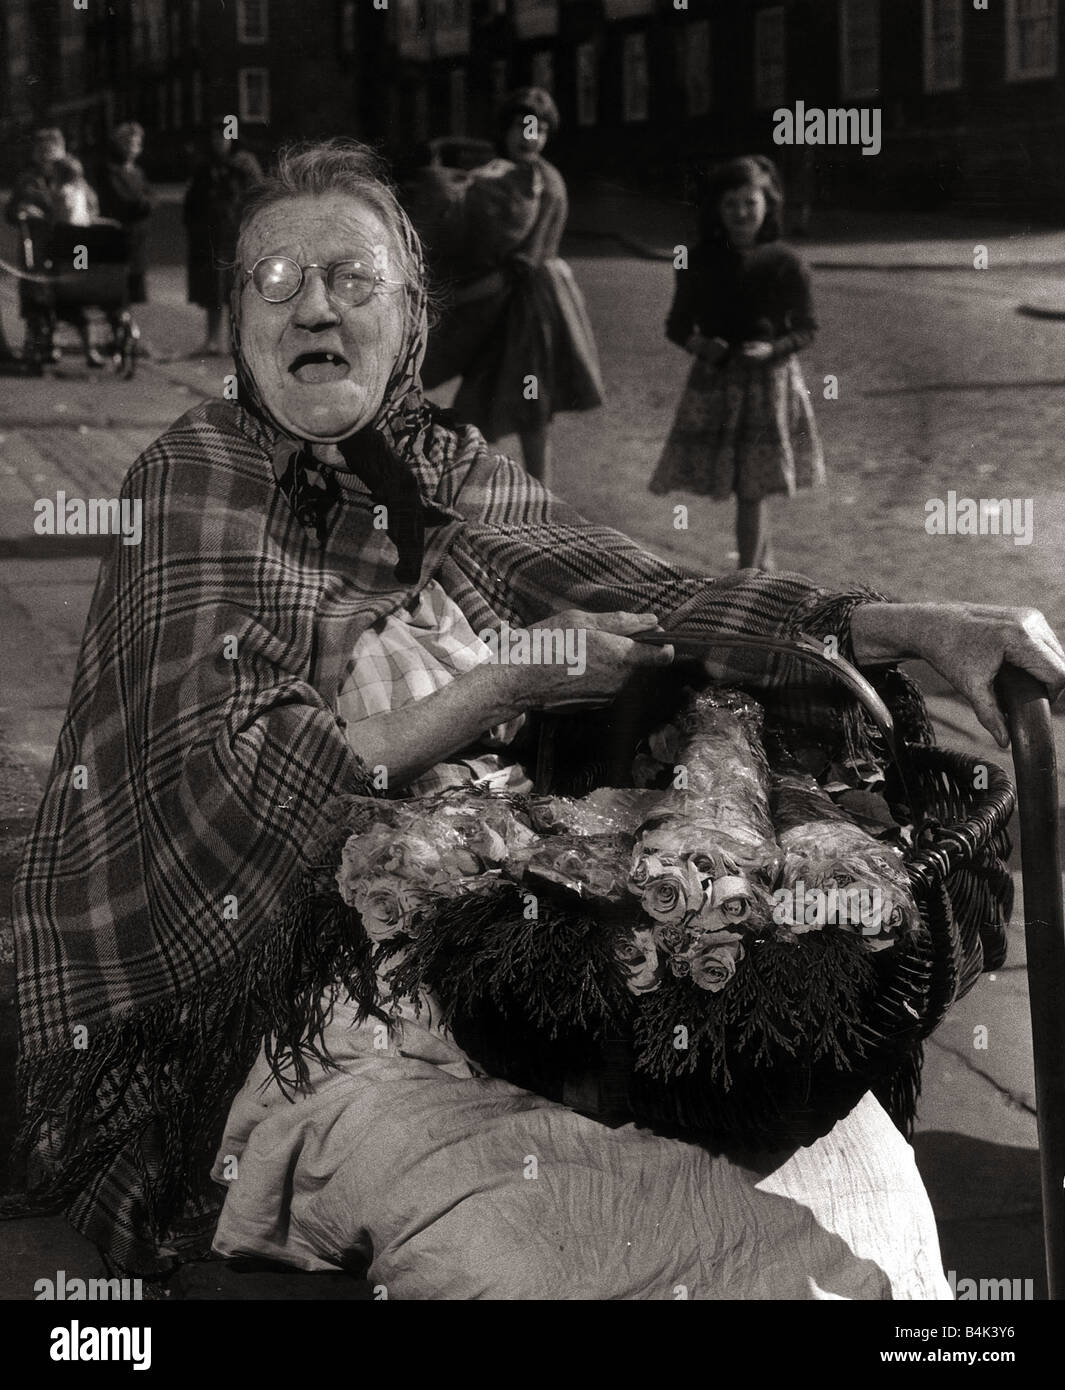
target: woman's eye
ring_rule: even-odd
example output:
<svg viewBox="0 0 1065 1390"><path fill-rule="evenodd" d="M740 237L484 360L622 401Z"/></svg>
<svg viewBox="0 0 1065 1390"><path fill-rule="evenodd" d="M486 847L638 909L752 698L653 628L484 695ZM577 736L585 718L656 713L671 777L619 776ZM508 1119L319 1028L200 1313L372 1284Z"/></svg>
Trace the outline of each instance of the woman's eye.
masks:
<svg viewBox="0 0 1065 1390"><path fill-rule="evenodd" d="M903 914L901 907L895 906L892 910L888 921L888 925L893 928L902 926L904 921Z"/></svg>
<svg viewBox="0 0 1065 1390"><path fill-rule="evenodd" d="M833 886L844 888L851 885L854 881L853 876L845 873L837 873L832 881Z"/></svg>
<svg viewBox="0 0 1065 1390"><path fill-rule="evenodd" d="M750 911L750 903L748 899L741 897L734 897L722 903L722 914L733 920L744 920Z"/></svg>

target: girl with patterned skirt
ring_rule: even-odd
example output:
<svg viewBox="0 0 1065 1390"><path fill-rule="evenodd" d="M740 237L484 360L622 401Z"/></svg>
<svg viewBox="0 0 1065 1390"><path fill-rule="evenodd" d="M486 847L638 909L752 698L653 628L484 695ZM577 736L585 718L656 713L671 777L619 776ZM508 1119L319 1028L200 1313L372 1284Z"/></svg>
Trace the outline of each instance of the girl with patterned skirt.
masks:
<svg viewBox="0 0 1065 1390"><path fill-rule="evenodd" d="M700 241L692 250L686 267L678 268L675 296L665 329L668 337L695 357L667 442L649 485L653 494L679 489L724 500L734 493L737 499L737 537L740 567L774 568L765 498L776 493L787 493L824 483L823 453L809 397L796 356L816 333L808 273L797 255L778 241L782 194L774 165L760 156L733 160L714 173L703 209Z"/></svg>

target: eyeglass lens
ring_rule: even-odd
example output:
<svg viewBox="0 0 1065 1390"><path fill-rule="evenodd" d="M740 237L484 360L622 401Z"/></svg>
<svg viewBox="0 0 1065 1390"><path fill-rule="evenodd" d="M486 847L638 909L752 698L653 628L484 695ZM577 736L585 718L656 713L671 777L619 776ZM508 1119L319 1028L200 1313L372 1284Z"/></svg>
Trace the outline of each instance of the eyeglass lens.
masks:
<svg viewBox="0 0 1065 1390"><path fill-rule="evenodd" d="M287 257L270 257L259 261L253 268L252 276L256 289L265 300L272 303L286 302L298 292L304 280L304 271L297 262ZM373 293L376 277L373 268L358 260L334 262L326 270L326 283L329 294L349 305L357 306L366 302Z"/></svg>

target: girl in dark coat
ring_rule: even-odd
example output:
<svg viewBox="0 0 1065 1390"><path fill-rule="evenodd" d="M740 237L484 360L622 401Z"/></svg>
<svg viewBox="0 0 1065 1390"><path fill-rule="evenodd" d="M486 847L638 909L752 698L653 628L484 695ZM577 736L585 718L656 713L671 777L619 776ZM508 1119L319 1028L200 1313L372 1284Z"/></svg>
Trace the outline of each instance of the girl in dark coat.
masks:
<svg viewBox="0 0 1065 1390"><path fill-rule="evenodd" d="M774 164L763 156L735 159L714 173L703 210L700 242L691 252L687 267L678 268L675 296L666 327L667 337L695 357L666 446L649 485L657 495L677 488L721 500L737 496L737 536L740 567L773 568L765 497L824 483L823 454L809 398L795 355L813 340L816 329L808 274L799 256L778 241L782 193Z"/></svg>
<svg viewBox="0 0 1065 1390"><path fill-rule="evenodd" d="M227 348L222 335L223 311L229 300L231 272L229 268L235 257L237 233L245 201L252 189L262 181L262 170L253 155L238 148L236 141L227 139L220 130L212 130L207 154L195 170L185 196L184 217L188 241L188 301L207 310L206 341L193 355L226 355Z"/></svg>
<svg viewBox="0 0 1065 1390"><path fill-rule="evenodd" d="M517 432L528 472L543 482L550 483L548 427L554 412L591 409L603 403L603 390L595 344L583 297L566 262L557 255L569 208L565 184L558 170L540 154L560 119L552 98L539 88L523 88L508 97L500 113L501 156L464 174L451 170L452 225L444 234L454 237L454 223L460 223L460 256L449 266L436 253L433 234L427 233L436 278L449 280L450 297L441 323L432 332L422 375L428 389L460 374L463 380L453 406L461 418L476 424L490 441Z"/></svg>

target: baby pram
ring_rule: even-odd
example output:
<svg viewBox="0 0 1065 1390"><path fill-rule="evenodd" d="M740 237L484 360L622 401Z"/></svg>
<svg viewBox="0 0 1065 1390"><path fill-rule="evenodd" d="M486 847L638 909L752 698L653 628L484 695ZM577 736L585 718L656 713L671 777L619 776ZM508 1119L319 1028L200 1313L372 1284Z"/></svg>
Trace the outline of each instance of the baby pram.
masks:
<svg viewBox="0 0 1065 1390"><path fill-rule="evenodd" d="M25 360L30 369L39 373L51 358L52 337L57 319L82 324L86 308L97 308L106 315L112 332L111 359L116 372L126 380L135 374L139 331L129 310L129 277L127 231L117 222L99 221L83 227L20 213L19 224L22 267L22 309L27 325Z"/></svg>

